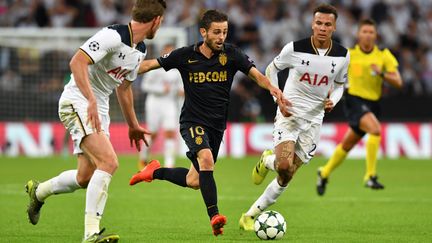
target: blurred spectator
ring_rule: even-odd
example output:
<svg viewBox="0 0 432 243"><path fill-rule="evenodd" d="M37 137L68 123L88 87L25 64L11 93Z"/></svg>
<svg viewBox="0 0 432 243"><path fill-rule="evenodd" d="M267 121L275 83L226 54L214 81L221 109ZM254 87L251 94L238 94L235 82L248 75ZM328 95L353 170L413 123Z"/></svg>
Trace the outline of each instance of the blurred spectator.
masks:
<svg viewBox="0 0 432 243"><path fill-rule="evenodd" d="M1 75L0 80L0 89L1 91L10 92L16 92L20 90L22 82L21 78L18 74L11 70L7 70Z"/></svg>
<svg viewBox="0 0 432 243"><path fill-rule="evenodd" d="M95 9L95 14L98 26L105 26L110 25L116 23L119 16L119 12L118 12L114 3L114 0L93 0L91 1L94 11Z"/></svg>
<svg viewBox="0 0 432 243"><path fill-rule="evenodd" d="M75 8L71 6L66 3L66 0L56 0L52 8L49 9L49 13L52 27L60 28L61 27L70 27L74 26L72 24L76 16L78 16L78 9Z"/></svg>

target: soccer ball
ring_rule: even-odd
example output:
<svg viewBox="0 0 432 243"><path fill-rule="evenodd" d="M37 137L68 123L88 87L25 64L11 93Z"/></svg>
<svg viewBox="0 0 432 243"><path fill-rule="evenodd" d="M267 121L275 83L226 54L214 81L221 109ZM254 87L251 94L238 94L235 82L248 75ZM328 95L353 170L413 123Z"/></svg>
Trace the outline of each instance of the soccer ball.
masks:
<svg viewBox="0 0 432 243"><path fill-rule="evenodd" d="M275 211L266 211L261 213L255 220L254 226L255 232L258 237L263 240L270 240L281 239L285 235L286 229L286 222L283 216L279 213Z"/></svg>

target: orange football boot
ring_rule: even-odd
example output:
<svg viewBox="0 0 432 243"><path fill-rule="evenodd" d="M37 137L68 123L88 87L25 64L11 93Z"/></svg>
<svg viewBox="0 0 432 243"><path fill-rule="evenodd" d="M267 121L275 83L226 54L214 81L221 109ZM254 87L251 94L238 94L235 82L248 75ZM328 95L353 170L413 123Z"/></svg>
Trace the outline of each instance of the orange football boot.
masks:
<svg viewBox="0 0 432 243"><path fill-rule="evenodd" d="M142 170L136 174L132 176L129 183L130 185L134 185L142 181L147 182L151 182L153 179L153 172L161 167L159 161L157 160L152 160Z"/></svg>

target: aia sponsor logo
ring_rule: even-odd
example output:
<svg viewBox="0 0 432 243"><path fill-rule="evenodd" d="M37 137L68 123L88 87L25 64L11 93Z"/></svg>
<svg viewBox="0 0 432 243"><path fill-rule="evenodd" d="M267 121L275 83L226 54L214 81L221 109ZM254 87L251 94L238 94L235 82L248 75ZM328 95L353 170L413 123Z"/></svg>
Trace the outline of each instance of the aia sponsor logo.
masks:
<svg viewBox="0 0 432 243"><path fill-rule="evenodd" d="M122 67L117 67L108 71L107 72L107 73L115 78L115 79L122 80L126 77L126 75L130 73L132 71L125 69L120 68Z"/></svg>
<svg viewBox="0 0 432 243"><path fill-rule="evenodd" d="M303 74L299 81L302 82L308 82L309 85L317 86L324 85L328 85L328 76L324 75L325 76L320 76L317 74L310 74L306 72L306 73Z"/></svg>

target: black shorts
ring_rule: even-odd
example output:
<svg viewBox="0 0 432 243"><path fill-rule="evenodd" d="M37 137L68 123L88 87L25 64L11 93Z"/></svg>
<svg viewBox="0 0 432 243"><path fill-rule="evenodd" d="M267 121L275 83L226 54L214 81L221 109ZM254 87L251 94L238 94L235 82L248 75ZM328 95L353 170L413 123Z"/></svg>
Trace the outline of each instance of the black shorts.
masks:
<svg viewBox="0 0 432 243"><path fill-rule="evenodd" d="M377 118L380 116L380 106L378 101L373 101L364 99L357 96L354 96L347 93L345 96L344 109L345 115L348 119L349 125L358 135L363 136L365 135L365 132L361 130L359 126L360 124L360 120L364 114L368 112L372 112Z"/></svg>
<svg viewBox="0 0 432 243"><path fill-rule="evenodd" d="M201 125L194 123L182 123L180 126L180 131L181 135L187 146L189 150L186 154L187 156L192 162L196 170L199 172L199 165L197 159L197 155L200 150L205 149L210 149L213 155L214 163L216 163L219 150L223 137L223 132Z"/></svg>

